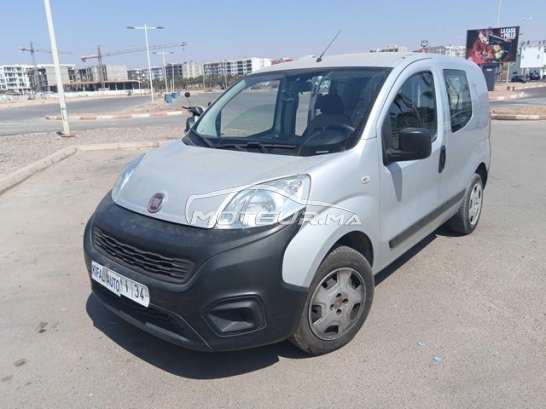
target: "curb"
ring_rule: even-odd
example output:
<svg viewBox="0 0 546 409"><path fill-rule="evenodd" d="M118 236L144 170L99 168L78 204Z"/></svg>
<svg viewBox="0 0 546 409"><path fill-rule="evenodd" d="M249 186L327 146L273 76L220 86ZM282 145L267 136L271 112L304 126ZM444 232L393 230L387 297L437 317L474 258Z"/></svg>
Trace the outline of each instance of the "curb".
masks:
<svg viewBox="0 0 546 409"><path fill-rule="evenodd" d="M5 176L0 179L0 196L4 193L28 179L32 176L65 159L76 154L78 151L85 152L107 150L136 149L149 148L158 147L172 141L171 139L165 141L149 142L131 142L109 143L89 145L74 145L66 147L46 157Z"/></svg>
<svg viewBox="0 0 546 409"><path fill-rule="evenodd" d="M522 98L525 97L525 93L523 92L520 93L515 95L503 96L496 97L492 98L489 98L489 101L500 101L510 99Z"/></svg>
<svg viewBox="0 0 546 409"><path fill-rule="evenodd" d="M126 114L103 115L97 114L85 114L78 116L69 116L68 119L71 120L101 120L124 119L145 118L156 117L160 117L182 115L190 115L185 111L165 111L161 112L142 113ZM62 120L62 115L46 115L45 118L47 120Z"/></svg>
<svg viewBox="0 0 546 409"><path fill-rule="evenodd" d="M491 119L494 120L546 120L546 115L513 115L495 114L491 114Z"/></svg>

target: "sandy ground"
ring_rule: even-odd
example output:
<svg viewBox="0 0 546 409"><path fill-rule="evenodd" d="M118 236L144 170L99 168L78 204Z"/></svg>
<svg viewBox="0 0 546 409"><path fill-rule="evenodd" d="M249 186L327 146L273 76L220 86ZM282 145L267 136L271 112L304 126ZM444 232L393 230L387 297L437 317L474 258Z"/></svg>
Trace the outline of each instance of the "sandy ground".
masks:
<svg viewBox="0 0 546 409"><path fill-rule="evenodd" d="M509 115L546 115L546 106L524 106L520 107L516 107L496 108L491 109L492 114Z"/></svg>
<svg viewBox="0 0 546 409"><path fill-rule="evenodd" d="M0 178L19 169L54 153L59 150L68 146L75 145L110 143L120 142L161 141L178 139L182 137L181 130L176 128L162 127L152 128L112 128L78 131L77 136L68 138L59 136L54 133L46 133L26 135L17 135L0 137Z"/></svg>

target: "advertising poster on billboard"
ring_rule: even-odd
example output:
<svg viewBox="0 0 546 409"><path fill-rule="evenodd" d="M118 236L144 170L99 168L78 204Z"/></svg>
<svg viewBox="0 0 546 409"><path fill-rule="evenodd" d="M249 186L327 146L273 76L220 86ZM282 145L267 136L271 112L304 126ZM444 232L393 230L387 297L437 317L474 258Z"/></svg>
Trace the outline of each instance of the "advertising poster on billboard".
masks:
<svg viewBox="0 0 546 409"><path fill-rule="evenodd" d="M501 63L512 62L516 60L519 34L519 26L511 26L513 27L492 28L469 30L467 31L466 58L478 64L493 63Z"/></svg>

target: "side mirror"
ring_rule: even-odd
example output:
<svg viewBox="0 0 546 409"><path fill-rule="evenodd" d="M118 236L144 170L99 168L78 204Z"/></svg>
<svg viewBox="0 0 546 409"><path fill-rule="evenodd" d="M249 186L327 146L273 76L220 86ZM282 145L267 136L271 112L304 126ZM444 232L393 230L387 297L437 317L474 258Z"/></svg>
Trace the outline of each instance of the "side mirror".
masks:
<svg viewBox="0 0 546 409"><path fill-rule="evenodd" d="M399 149L388 149L386 153L386 157L389 163L400 161L406 161L423 159L429 157L431 154L432 145L430 132L426 129L422 128L405 128L400 131L399 138Z"/></svg>
<svg viewBox="0 0 546 409"><path fill-rule="evenodd" d="M190 92L185 92L184 96L187 98L189 98L191 96Z"/></svg>

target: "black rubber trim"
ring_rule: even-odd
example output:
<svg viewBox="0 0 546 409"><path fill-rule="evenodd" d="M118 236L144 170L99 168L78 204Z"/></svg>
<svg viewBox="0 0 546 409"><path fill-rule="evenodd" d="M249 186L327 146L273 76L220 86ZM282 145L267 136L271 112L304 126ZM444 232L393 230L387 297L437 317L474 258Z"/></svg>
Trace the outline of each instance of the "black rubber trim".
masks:
<svg viewBox="0 0 546 409"><path fill-rule="evenodd" d="M396 247L402 243L434 220L441 215L447 210L459 202L463 198L465 194L465 189L459 193L428 214L418 221L396 236L389 241L389 247L392 249Z"/></svg>

